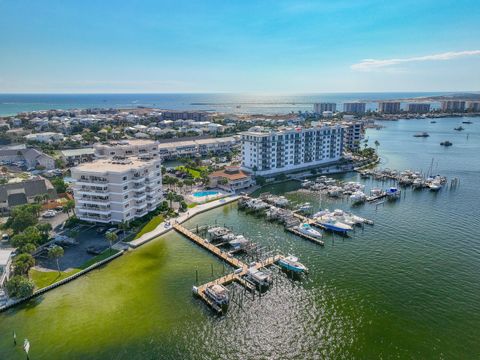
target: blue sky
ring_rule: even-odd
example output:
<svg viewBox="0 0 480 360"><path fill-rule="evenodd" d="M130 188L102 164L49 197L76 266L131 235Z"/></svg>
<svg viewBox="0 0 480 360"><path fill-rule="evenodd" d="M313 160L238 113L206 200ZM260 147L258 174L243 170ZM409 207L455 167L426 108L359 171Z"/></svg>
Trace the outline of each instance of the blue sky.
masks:
<svg viewBox="0 0 480 360"><path fill-rule="evenodd" d="M369 0L307 1L263 0L182 1L146 0L142 1L102 0L0 0L0 92L257 92L280 93L379 91L480 91L480 8L475 0L444 1L417 0L387 1Z"/></svg>

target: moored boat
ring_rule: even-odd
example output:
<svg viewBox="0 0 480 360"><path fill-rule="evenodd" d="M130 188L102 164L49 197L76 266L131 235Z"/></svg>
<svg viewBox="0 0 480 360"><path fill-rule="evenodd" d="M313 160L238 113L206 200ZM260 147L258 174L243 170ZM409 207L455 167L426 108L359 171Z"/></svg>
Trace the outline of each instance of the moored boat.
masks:
<svg viewBox="0 0 480 360"><path fill-rule="evenodd" d="M214 303L223 308L229 305L229 294L228 289L227 289L222 285L218 284L214 284L209 286L205 289L205 295L214 302Z"/></svg>
<svg viewBox="0 0 480 360"><path fill-rule="evenodd" d="M322 234L318 231L313 228L308 224L306 223L302 223L296 227L295 226L296 230L306 235L316 238L322 238Z"/></svg>
<svg viewBox="0 0 480 360"><path fill-rule="evenodd" d="M280 266L286 270L291 271L297 273L307 272L308 270L306 266L299 262L297 257L290 255L284 258L283 258L278 261L279 266Z"/></svg>
<svg viewBox="0 0 480 360"><path fill-rule="evenodd" d="M245 277L248 281L257 285L261 287L268 287L272 282L272 277L270 274L255 268L256 267L253 267L249 268Z"/></svg>

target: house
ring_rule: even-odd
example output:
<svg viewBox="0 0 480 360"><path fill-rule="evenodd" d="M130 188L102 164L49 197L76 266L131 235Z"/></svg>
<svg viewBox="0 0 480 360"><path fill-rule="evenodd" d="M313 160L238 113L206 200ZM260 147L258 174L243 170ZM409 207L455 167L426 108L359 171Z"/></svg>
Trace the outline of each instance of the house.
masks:
<svg viewBox="0 0 480 360"><path fill-rule="evenodd" d="M63 134L59 133L51 132L44 132L40 133L35 133L24 136L27 141L33 141L49 143L63 140L64 138Z"/></svg>
<svg viewBox="0 0 480 360"><path fill-rule="evenodd" d="M94 160L95 155L95 151L93 147L88 148L84 148L67 150L60 150L60 156L64 163L68 166L75 166L85 162L89 162Z"/></svg>
<svg viewBox="0 0 480 360"><path fill-rule="evenodd" d="M52 157L38 150L31 148L18 149L10 148L0 149L0 161L11 162L18 162L16 161L25 162L26 168L34 168L40 166L48 170L55 169L55 159Z"/></svg>
<svg viewBox="0 0 480 360"><path fill-rule="evenodd" d="M228 191L235 191L235 192L243 190L253 185L254 183L252 176L250 173L243 170L238 167L233 166L229 166L222 170L216 171L209 175L210 185L212 187L218 187L224 189Z"/></svg>
<svg viewBox="0 0 480 360"><path fill-rule="evenodd" d="M34 202L37 195L47 195L51 199L56 197L56 191L50 181L42 177L38 176L27 180L16 182L11 182L6 184L0 185L0 213L8 213L13 206L21 205Z"/></svg>

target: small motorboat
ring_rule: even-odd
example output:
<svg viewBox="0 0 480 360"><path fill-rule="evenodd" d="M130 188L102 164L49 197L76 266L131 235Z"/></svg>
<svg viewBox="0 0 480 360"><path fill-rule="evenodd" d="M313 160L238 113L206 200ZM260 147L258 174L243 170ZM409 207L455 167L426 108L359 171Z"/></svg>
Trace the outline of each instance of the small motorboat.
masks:
<svg viewBox="0 0 480 360"><path fill-rule="evenodd" d="M283 268L286 270L291 271L297 273L307 272L308 270L304 265L299 262L297 257L290 255L286 257L279 260L278 264Z"/></svg>
<svg viewBox="0 0 480 360"><path fill-rule="evenodd" d="M366 198L366 196L364 192L360 191L356 191L351 195L350 196L350 200L351 200L353 204L361 203L365 202Z"/></svg>
<svg viewBox="0 0 480 360"><path fill-rule="evenodd" d="M242 235L237 235L233 240L229 241L230 247L231 245L234 250L239 250L245 248L249 243L249 241Z"/></svg>
<svg viewBox="0 0 480 360"><path fill-rule="evenodd" d="M448 147L454 145L449 141L444 141L440 143L441 146L445 146Z"/></svg>
<svg viewBox="0 0 480 360"><path fill-rule="evenodd" d="M306 235L316 238L322 238L322 234L318 231L313 228L307 223L302 223L296 227L296 230Z"/></svg>
<svg viewBox="0 0 480 360"><path fill-rule="evenodd" d="M454 130L458 131L462 131L465 129L461 126L454 128Z"/></svg>
<svg viewBox="0 0 480 360"><path fill-rule="evenodd" d="M205 289L205 295L209 298L215 303L219 306L222 307L228 306L229 302L229 296L228 289L227 289L222 285L218 284L214 284L209 286Z"/></svg>
<svg viewBox="0 0 480 360"><path fill-rule="evenodd" d="M345 234L349 231L353 230L352 226L348 225L337 220L333 217L329 215L325 215L321 217L316 219L317 223L322 226L326 229L332 231Z"/></svg>
<svg viewBox="0 0 480 360"><path fill-rule="evenodd" d="M394 187L391 187L386 190L386 194L387 198L391 199L395 199L399 197L400 193L400 190L398 188Z"/></svg>
<svg viewBox="0 0 480 360"><path fill-rule="evenodd" d="M462 121L463 124L472 124L472 121L467 121L469 120L465 121Z"/></svg>
<svg viewBox="0 0 480 360"><path fill-rule="evenodd" d="M429 122L431 123L435 123L437 122L433 120L431 121Z"/></svg>
<svg viewBox="0 0 480 360"><path fill-rule="evenodd" d="M430 135L426 132L419 132L421 133L417 133L412 136L416 137L429 137Z"/></svg>
<svg viewBox="0 0 480 360"><path fill-rule="evenodd" d="M433 181L429 183L428 186L431 191L437 191L441 189L442 187L442 183L441 185L440 181Z"/></svg>
<svg viewBox="0 0 480 360"><path fill-rule="evenodd" d="M246 280L259 286L263 287L267 287L271 284L273 280L271 275L263 271L259 270L254 267L250 267L252 268L249 268L246 275L245 276Z"/></svg>

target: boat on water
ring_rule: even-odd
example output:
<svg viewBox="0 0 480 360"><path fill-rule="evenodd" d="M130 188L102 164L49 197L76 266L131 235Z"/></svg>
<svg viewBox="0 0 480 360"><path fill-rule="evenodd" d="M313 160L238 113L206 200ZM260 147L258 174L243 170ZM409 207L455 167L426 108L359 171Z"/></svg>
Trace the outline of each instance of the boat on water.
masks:
<svg viewBox="0 0 480 360"><path fill-rule="evenodd" d="M416 137L429 137L430 135L426 132L419 132L421 133L417 133L412 136Z"/></svg>
<svg viewBox="0 0 480 360"><path fill-rule="evenodd" d="M351 196L350 194L350 199L354 205L355 204L356 204L365 202L366 198L367 198L365 193L361 191L355 191Z"/></svg>
<svg viewBox="0 0 480 360"><path fill-rule="evenodd" d="M397 199L400 195L400 190L398 188L394 187L391 187L386 190L386 194L387 198L392 199Z"/></svg>
<svg viewBox="0 0 480 360"><path fill-rule="evenodd" d="M461 126L454 128L454 130L458 131L462 131L465 129Z"/></svg>
<svg viewBox="0 0 480 360"><path fill-rule="evenodd" d="M296 230L306 235L316 238L322 238L322 234L318 231L316 230L307 223L302 223L296 227Z"/></svg>
<svg viewBox="0 0 480 360"><path fill-rule="evenodd" d="M471 124L474 122L470 121L462 121L463 124Z"/></svg>
<svg viewBox="0 0 480 360"><path fill-rule="evenodd" d="M441 189L442 187L442 185L440 181L434 180L428 184L429 189L432 191L437 191Z"/></svg>
<svg viewBox="0 0 480 360"><path fill-rule="evenodd" d="M448 146L452 146L453 144L449 141L444 141L440 143L440 145L448 147Z"/></svg>
<svg viewBox="0 0 480 360"><path fill-rule="evenodd" d="M315 220L318 224L324 227L328 230L336 232L345 234L349 231L353 230L352 226L351 226L339 221L334 217L330 215L323 215Z"/></svg>
<svg viewBox="0 0 480 360"><path fill-rule="evenodd" d="M245 276L246 280L252 283L261 287L267 287L273 282L271 274L265 272L255 268L256 267L252 267L250 268L249 268L246 275Z"/></svg>
<svg viewBox="0 0 480 360"><path fill-rule="evenodd" d="M246 247L249 243L249 241L242 235L237 235L233 240L229 241L229 245L235 250L240 250Z"/></svg>
<svg viewBox="0 0 480 360"><path fill-rule="evenodd" d="M297 273L308 272L308 270L306 266L299 262L297 257L290 255L286 257L281 259L278 263L283 269Z"/></svg>
<svg viewBox="0 0 480 360"><path fill-rule="evenodd" d="M430 123L437 123L435 122L437 121L434 120L430 121Z"/></svg>
<svg viewBox="0 0 480 360"><path fill-rule="evenodd" d="M424 185L423 180L421 178L417 178L413 181L412 186L415 190L416 189L422 188Z"/></svg>
<svg viewBox="0 0 480 360"><path fill-rule="evenodd" d="M229 299L229 294L228 289L227 289L222 285L218 284L214 284L209 286L205 289L205 295L214 302L214 303L223 308L227 306L228 306L230 298Z"/></svg>
<svg viewBox="0 0 480 360"><path fill-rule="evenodd" d="M299 206L297 210L301 212L307 212L311 210L312 208L311 204L308 202L305 203Z"/></svg>

